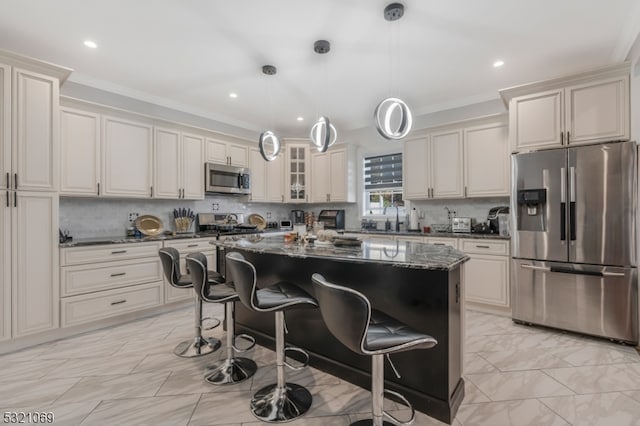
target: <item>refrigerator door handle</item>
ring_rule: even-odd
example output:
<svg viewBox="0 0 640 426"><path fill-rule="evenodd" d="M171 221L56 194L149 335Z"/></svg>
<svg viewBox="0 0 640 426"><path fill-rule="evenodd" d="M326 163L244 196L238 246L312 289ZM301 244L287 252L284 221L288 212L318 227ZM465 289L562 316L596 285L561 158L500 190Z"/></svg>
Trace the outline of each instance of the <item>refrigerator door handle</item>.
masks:
<svg viewBox="0 0 640 426"><path fill-rule="evenodd" d="M566 170L564 167L560 169L561 171L560 176L561 180L560 185L560 196L561 200L560 207L560 240L565 242L566 238Z"/></svg>
<svg viewBox="0 0 640 426"><path fill-rule="evenodd" d="M569 184L569 196L570 198L569 211L570 240L575 241L576 239L576 176L575 167L570 167Z"/></svg>
<svg viewBox="0 0 640 426"><path fill-rule="evenodd" d="M521 264L521 267L524 269L529 269L534 270L547 272L551 272L551 268L547 267L538 266L527 264Z"/></svg>
<svg viewBox="0 0 640 426"><path fill-rule="evenodd" d="M593 276L600 277L609 277L624 276L624 273L620 273L597 271L590 271L576 270L571 268L553 267L550 270L550 272L567 274L576 275Z"/></svg>
<svg viewBox="0 0 640 426"><path fill-rule="evenodd" d="M602 276L605 277L624 277L625 275L625 273L613 272L602 272Z"/></svg>

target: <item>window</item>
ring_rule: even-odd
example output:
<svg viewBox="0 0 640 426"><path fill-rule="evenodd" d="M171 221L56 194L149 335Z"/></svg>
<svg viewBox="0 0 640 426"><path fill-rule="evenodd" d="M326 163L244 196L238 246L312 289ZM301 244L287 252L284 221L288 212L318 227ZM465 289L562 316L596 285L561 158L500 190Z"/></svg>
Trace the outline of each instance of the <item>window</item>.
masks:
<svg viewBox="0 0 640 426"><path fill-rule="evenodd" d="M398 215L405 215L404 208L402 181L402 153L389 154L367 157L364 158L363 170L364 170L364 192L363 215L396 215L396 208L386 209L389 207L399 206Z"/></svg>

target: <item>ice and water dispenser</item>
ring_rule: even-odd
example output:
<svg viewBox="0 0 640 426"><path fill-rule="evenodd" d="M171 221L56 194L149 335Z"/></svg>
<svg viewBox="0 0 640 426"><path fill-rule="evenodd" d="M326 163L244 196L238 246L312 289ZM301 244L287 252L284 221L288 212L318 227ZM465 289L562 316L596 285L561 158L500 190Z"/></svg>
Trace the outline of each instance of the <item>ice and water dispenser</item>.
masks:
<svg viewBox="0 0 640 426"><path fill-rule="evenodd" d="M516 213L517 225L517 230L536 231L546 231L545 210L547 198L546 189L521 189L517 190L517 209Z"/></svg>

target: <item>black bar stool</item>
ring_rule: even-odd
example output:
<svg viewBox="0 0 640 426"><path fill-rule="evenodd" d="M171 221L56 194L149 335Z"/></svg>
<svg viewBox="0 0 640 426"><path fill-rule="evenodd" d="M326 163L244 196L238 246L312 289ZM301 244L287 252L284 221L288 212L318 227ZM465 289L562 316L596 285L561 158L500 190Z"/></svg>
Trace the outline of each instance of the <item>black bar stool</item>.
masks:
<svg viewBox="0 0 640 426"><path fill-rule="evenodd" d="M243 352L252 348L255 344L255 339L247 335L239 335L252 343L247 349L239 349L235 347L235 329L234 302L239 301L239 297L235 289L228 283L219 284L210 282L207 278L207 260L204 254L195 252L187 255L186 262L192 278L194 288L205 302L225 303L227 358L208 367L204 379L209 383L218 385L239 383L253 376L257 369L256 363L251 359L234 357L234 351Z"/></svg>
<svg viewBox="0 0 640 426"><path fill-rule="evenodd" d="M202 300L198 292L195 292L195 337L191 340L184 341L178 344L174 350L175 354L181 357L196 357L206 355L215 351L220 348L221 344L220 340L213 338L207 338L202 336L202 327L203 321L210 318L202 318ZM189 274L181 274L179 262L180 258L178 250L171 247L159 249L159 254L165 275L170 284L174 287L179 288L193 288L192 280ZM213 282L218 283L224 282L224 278L215 271L208 271L208 279ZM216 319L217 323L212 327L206 329L209 330L218 326L221 323Z"/></svg>
<svg viewBox="0 0 640 426"><path fill-rule="evenodd" d="M404 324L378 311L372 310L369 300L361 293L355 290L328 282L322 275L315 273L312 277L315 292L323 319L329 330L341 343L356 353L372 357L371 385L373 418L352 423L351 426L393 426L393 424L382 420L386 417L396 424L407 425L412 423L415 417L415 410L405 397L396 392L384 389L384 356L386 355L397 377L400 377L388 354L407 350L432 348L438 343L433 337L416 331ZM382 409L385 392L402 400L411 410L411 418L404 423Z"/></svg>
<svg viewBox="0 0 640 426"><path fill-rule="evenodd" d="M250 310L261 312L275 312L275 331L277 383L269 385L257 391L252 398L250 405L252 413L259 419L266 422L288 422L306 413L312 404L312 397L309 391L302 386L285 381L284 365L297 370L308 365L309 355L300 348L289 347L285 349L285 320L284 311L288 309L305 307L314 308L318 306L316 301L304 291L291 283L279 282L267 288L257 289L255 267L239 253L233 252L226 255L226 265L227 277L230 274L242 303ZM306 361L302 367L294 367L285 361L285 351L296 351L306 356Z"/></svg>

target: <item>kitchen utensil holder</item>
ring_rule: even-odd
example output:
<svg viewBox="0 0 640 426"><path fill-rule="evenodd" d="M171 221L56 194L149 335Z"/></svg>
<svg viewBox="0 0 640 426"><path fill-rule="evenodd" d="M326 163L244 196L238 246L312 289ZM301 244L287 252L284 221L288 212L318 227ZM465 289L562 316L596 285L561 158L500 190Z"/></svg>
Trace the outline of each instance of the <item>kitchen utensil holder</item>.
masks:
<svg viewBox="0 0 640 426"><path fill-rule="evenodd" d="M189 232L190 229L193 221L193 219L189 217L181 217L179 218L175 218L174 220L177 234L178 233L185 233Z"/></svg>

